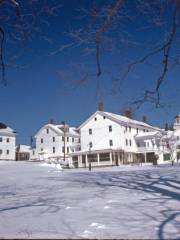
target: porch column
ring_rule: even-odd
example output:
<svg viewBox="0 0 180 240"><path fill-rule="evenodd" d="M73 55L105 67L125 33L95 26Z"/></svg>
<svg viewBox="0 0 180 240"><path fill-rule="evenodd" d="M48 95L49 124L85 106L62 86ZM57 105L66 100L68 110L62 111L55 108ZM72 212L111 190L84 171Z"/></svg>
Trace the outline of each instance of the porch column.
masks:
<svg viewBox="0 0 180 240"><path fill-rule="evenodd" d="M120 152L118 152L118 165L120 165Z"/></svg>
<svg viewBox="0 0 180 240"><path fill-rule="evenodd" d="M110 154L110 165L112 165L112 152L108 153Z"/></svg>
<svg viewBox="0 0 180 240"><path fill-rule="evenodd" d="M145 164L147 162L147 158L146 151L144 155L145 157Z"/></svg>
<svg viewBox="0 0 180 240"><path fill-rule="evenodd" d="M99 154L98 152L97 157L97 165L99 166L100 165Z"/></svg>
<svg viewBox="0 0 180 240"><path fill-rule="evenodd" d="M88 167L88 163L87 154L85 156L85 167L87 168Z"/></svg>
<svg viewBox="0 0 180 240"><path fill-rule="evenodd" d="M82 167L82 155L78 155L78 167Z"/></svg>

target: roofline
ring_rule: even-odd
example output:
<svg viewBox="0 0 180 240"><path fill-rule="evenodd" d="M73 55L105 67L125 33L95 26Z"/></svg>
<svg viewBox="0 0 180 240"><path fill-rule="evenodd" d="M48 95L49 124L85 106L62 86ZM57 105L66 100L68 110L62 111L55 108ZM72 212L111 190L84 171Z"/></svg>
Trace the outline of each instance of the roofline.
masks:
<svg viewBox="0 0 180 240"><path fill-rule="evenodd" d="M39 130L35 135L34 137L37 138L37 136L42 130L47 128L48 127L49 127L55 132L59 135L61 134L57 132L59 131L57 130L62 131L60 129L56 130L58 129L54 129L52 124L47 124L45 125L39 129ZM63 133L62 132L62 134L63 134Z"/></svg>
<svg viewBox="0 0 180 240"><path fill-rule="evenodd" d="M99 113L101 116L105 116L109 119L119 124L122 123L122 125L126 126L128 124L124 121L118 120L114 117L113 116L109 116L106 112L102 111L97 111L93 114L85 121L78 127L78 131L79 130L85 125L94 117ZM146 126L140 124L145 122L134 120L137 121L137 125L138 125L143 128L143 127L147 127L160 131L161 129L159 128L146 123L144 124L148 125ZM127 123L132 126L136 126L136 123ZM135 119L131 119L127 117L127 119L133 120ZM110 111L109 113L111 114Z"/></svg>

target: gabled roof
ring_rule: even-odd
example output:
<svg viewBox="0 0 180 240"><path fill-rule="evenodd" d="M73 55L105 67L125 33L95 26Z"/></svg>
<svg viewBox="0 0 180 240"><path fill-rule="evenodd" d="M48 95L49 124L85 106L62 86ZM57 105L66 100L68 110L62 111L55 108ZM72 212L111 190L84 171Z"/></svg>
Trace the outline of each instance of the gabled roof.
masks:
<svg viewBox="0 0 180 240"><path fill-rule="evenodd" d="M15 136L16 134L16 132L11 128L6 125L1 123L0 134L0 136Z"/></svg>
<svg viewBox="0 0 180 240"><path fill-rule="evenodd" d="M50 128L50 129L54 131L57 135L62 136L64 135L64 133L62 129L63 129L63 125L45 124L47 125L45 125L36 133L35 137L37 137L38 134L44 129ZM80 133L78 133L76 128L74 127L69 127L69 132L65 134L67 135L65 136L77 136L78 138L79 134Z"/></svg>
<svg viewBox="0 0 180 240"><path fill-rule="evenodd" d="M30 152L31 150L31 146L27 145L21 145L21 144L16 147L16 148L18 152Z"/></svg>
<svg viewBox="0 0 180 240"><path fill-rule="evenodd" d="M59 135L63 135L62 129L61 131L56 125L52 124L47 124L45 125L36 133L35 137L36 139L37 135L39 135L40 132L45 129L49 128Z"/></svg>
<svg viewBox="0 0 180 240"><path fill-rule="evenodd" d="M160 130L159 128L155 127L141 121L134 120L124 116L108 112L98 111L97 111L92 115L84 122L80 125L78 129L80 129L85 125L93 118L98 114L99 114L106 117L107 118L115 122L120 124L133 126L138 125L138 127L143 127L141 128L145 127L150 128L156 130Z"/></svg>

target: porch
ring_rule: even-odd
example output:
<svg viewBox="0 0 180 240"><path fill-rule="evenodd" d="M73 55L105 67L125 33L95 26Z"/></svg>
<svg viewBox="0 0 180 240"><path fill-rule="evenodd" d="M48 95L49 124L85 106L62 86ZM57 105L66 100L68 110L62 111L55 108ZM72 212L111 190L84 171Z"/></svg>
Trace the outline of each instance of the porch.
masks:
<svg viewBox="0 0 180 240"><path fill-rule="evenodd" d="M106 149L102 150L96 150L89 152L90 151L84 152L80 152L72 154L72 161L71 165L77 168L80 167L86 168L89 167L89 164L90 162L92 167L105 166L118 166L120 165L133 163L137 162L136 154L131 152L125 152L122 150L115 150L109 149Z"/></svg>

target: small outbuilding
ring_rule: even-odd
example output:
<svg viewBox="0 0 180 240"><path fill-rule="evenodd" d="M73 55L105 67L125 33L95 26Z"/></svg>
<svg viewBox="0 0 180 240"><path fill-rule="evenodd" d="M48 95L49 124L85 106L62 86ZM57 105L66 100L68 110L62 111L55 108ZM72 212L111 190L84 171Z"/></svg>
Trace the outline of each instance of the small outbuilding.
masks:
<svg viewBox="0 0 180 240"><path fill-rule="evenodd" d="M31 147L27 145L21 145L19 144L16 148L16 161L21 161L30 160L30 157Z"/></svg>

